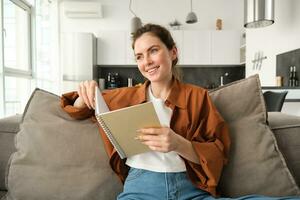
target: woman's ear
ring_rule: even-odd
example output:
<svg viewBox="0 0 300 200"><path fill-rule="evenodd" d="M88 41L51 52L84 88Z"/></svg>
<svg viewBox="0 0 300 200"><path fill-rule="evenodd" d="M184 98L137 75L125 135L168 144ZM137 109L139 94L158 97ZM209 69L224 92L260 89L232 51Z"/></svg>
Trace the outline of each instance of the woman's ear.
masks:
<svg viewBox="0 0 300 200"><path fill-rule="evenodd" d="M172 60L175 60L178 56L178 51L176 46L174 46L170 51L171 56Z"/></svg>

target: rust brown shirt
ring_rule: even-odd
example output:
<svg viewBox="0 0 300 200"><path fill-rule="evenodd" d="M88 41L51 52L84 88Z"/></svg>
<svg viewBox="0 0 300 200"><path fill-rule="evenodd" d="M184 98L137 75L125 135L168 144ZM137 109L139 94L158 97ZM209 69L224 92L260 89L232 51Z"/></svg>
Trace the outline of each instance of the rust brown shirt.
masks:
<svg viewBox="0 0 300 200"><path fill-rule="evenodd" d="M195 186L216 196L216 188L219 181L223 166L227 163L230 143L228 127L218 112L210 99L208 93L205 89L189 84L183 83L177 80L173 80L171 90L169 95L165 102L166 106L170 107L173 111L170 124L170 128L178 134L191 141L195 151L199 158L200 164L194 163L184 158L188 176ZM151 83L147 80L142 86L125 88L120 88L112 90L107 90L103 92L103 96L110 110L114 110L142 103L148 101L146 96L147 86ZM121 160L119 156L106 136L101 128L99 128L100 133L104 142L106 151L110 159L110 164L112 168L120 178L123 183L127 176L129 167L125 165L126 159ZM76 92L62 94L61 105L66 112L75 119L85 119L94 115L94 111L87 108L79 109L72 106L78 96Z"/></svg>

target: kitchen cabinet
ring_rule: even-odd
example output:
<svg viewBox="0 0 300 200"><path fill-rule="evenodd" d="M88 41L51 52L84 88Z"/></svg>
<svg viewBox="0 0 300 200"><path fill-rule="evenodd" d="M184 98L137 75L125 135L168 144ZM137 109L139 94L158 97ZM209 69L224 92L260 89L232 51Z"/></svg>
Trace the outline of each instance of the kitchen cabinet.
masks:
<svg viewBox="0 0 300 200"><path fill-rule="evenodd" d="M63 81L78 81L89 80L93 78L93 68L96 63L96 40L95 36L91 33L62 33L61 38L62 38L61 49L62 54L60 62L62 66L63 72Z"/></svg>
<svg viewBox="0 0 300 200"><path fill-rule="evenodd" d="M224 64L226 65L231 64L240 64L240 32L238 31L226 30L223 30L219 31L211 31L211 64L217 64L215 65Z"/></svg>
<svg viewBox="0 0 300 200"><path fill-rule="evenodd" d="M62 67L63 76L63 80L62 91L64 92L76 90L80 81L89 80L93 80L93 71L96 67L96 37L91 33L68 33L66 32L61 34L61 52L62 56L60 58L60 63Z"/></svg>
<svg viewBox="0 0 300 200"><path fill-rule="evenodd" d="M182 64L188 65L193 64L201 65L204 64L211 64L211 31L183 31L183 60Z"/></svg>
<svg viewBox="0 0 300 200"><path fill-rule="evenodd" d="M183 56L183 31L177 30L173 30L171 31L170 31L175 43L177 47L178 53L178 64L182 64L184 63Z"/></svg>
<svg viewBox="0 0 300 200"><path fill-rule="evenodd" d="M124 64L132 65L136 65L136 63L133 49L132 48L132 36L130 32L126 32L126 63Z"/></svg>
<svg viewBox="0 0 300 200"><path fill-rule="evenodd" d="M97 64L100 65L113 65L115 64L122 65L126 64L127 60L126 49L127 42L126 44L126 35L127 37L126 31L101 31L99 34L97 42Z"/></svg>
<svg viewBox="0 0 300 200"><path fill-rule="evenodd" d="M219 31L211 30L172 30L171 34L178 48L179 61L178 64L183 65L233 65L240 64L240 31L223 30ZM136 65L133 51L131 45L132 42L130 33L126 31L103 31L99 33L98 43L97 64L100 65Z"/></svg>

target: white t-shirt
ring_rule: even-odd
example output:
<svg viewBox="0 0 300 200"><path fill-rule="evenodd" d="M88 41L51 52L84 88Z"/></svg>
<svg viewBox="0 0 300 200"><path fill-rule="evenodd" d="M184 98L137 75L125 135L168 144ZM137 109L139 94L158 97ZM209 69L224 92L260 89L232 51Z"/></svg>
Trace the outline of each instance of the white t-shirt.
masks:
<svg viewBox="0 0 300 200"><path fill-rule="evenodd" d="M140 154L132 156L127 158L126 164L131 167L153 171L158 172L179 172L186 171L185 163L181 157L175 152L162 153L162 152L151 151L149 152ZM170 122L172 114L172 109L166 106L163 99L155 98L151 91L151 87L149 85L148 87L147 100L153 102L156 112L161 123L161 125L170 127Z"/></svg>

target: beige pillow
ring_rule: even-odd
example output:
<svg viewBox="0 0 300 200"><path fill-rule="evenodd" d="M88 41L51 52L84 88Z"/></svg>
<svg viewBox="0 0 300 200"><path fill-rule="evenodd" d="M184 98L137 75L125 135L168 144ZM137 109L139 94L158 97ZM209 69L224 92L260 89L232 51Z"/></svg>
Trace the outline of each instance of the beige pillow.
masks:
<svg viewBox="0 0 300 200"><path fill-rule="evenodd" d="M7 179L8 194L6 199L37 200L84 200L115 199L117 195L122 189L122 185L110 167L97 126L90 119L82 120L75 120L70 117L61 109L59 97L42 90L36 89L33 93L25 109L23 121L20 126L20 130L17 134L15 140L17 151L11 156Z"/></svg>
<svg viewBox="0 0 300 200"><path fill-rule="evenodd" d="M218 110L228 123L230 129L231 147L229 164L224 168L220 182L219 188L224 196L236 197L251 194L257 194L271 196L277 196L300 195L300 191L286 165L284 158L279 150L274 136L267 123L267 116L259 79L258 74L233 83L220 88L214 91L210 92L211 97Z"/></svg>

